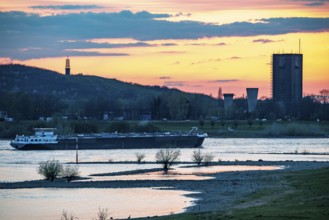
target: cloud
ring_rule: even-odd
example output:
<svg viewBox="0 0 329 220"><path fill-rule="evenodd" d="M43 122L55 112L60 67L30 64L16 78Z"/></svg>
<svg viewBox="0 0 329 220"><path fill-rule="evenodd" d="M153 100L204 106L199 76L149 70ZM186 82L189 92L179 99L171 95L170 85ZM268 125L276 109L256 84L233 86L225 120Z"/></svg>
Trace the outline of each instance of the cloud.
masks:
<svg viewBox="0 0 329 220"><path fill-rule="evenodd" d="M167 80L172 78L170 77L166 76L163 76L159 77L159 79L163 80Z"/></svg>
<svg viewBox="0 0 329 220"><path fill-rule="evenodd" d="M185 13L185 14L182 12L178 12L180 13L176 13L175 16L176 17L181 17L182 16L189 17L193 14L189 13Z"/></svg>
<svg viewBox="0 0 329 220"><path fill-rule="evenodd" d="M212 59L204 60L196 62L191 63L191 65L202 64L212 62L218 62L222 60L219 58L215 59Z"/></svg>
<svg viewBox="0 0 329 220"><path fill-rule="evenodd" d="M43 9L60 10L81 10L94 9L98 9L103 8L102 6L94 5L35 5L37 6L32 6L29 8L36 9Z"/></svg>
<svg viewBox="0 0 329 220"><path fill-rule="evenodd" d="M219 46L223 46L228 45L226 43L222 42L215 45Z"/></svg>
<svg viewBox="0 0 329 220"><path fill-rule="evenodd" d="M180 39L195 39L209 37L241 36L273 35L300 32L316 32L329 30L329 18L277 18L261 19L256 22L236 22L228 24L218 25L209 23L190 21L184 21L174 22L163 20L157 18L167 18L172 15L166 14L153 14L146 11L135 13L128 11L123 11L116 13L78 13L60 14L45 16L20 12L0 12L0 30L1 42L0 46L1 56L8 57L15 59L29 59L41 57L43 50L49 52L48 57L55 56L62 54L65 49L78 49L79 45L83 48L99 48L103 47L108 48L118 47L155 46L143 42L153 40ZM98 39L100 38L130 38L140 41L134 44L124 45L98 44L94 42L84 42L90 39ZM22 48L44 48L38 52L31 53L18 51ZM182 51L164 51L161 53L182 53ZM175 46L172 44L165 44L161 46ZM69 43L68 40L74 40Z"/></svg>
<svg viewBox="0 0 329 220"><path fill-rule="evenodd" d="M273 40L267 39L256 39L251 42L256 43L263 43L263 44L275 42Z"/></svg>
<svg viewBox="0 0 329 220"><path fill-rule="evenodd" d="M187 53L184 51L161 51L157 53L166 54L178 54Z"/></svg>
<svg viewBox="0 0 329 220"><path fill-rule="evenodd" d="M180 63L181 62L177 61L171 64L172 65L179 65Z"/></svg>
<svg viewBox="0 0 329 220"><path fill-rule="evenodd" d="M161 46L177 46L177 44L173 43L165 43L161 44Z"/></svg>
<svg viewBox="0 0 329 220"><path fill-rule="evenodd" d="M221 42L223 43L212 44L206 43L196 43L184 44L188 46L190 45L191 46L223 46L227 44L225 43Z"/></svg>
<svg viewBox="0 0 329 220"><path fill-rule="evenodd" d="M206 81L209 83L227 83L240 81L237 79L217 79L219 80L214 80Z"/></svg>
<svg viewBox="0 0 329 220"><path fill-rule="evenodd" d="M264 43L262 44L277 42L283 41L284 40L279 40L275 41L270 39L256 39L251 42L256 43Z"/></svg>
<svg viewBox="0 0 329 220"><path fill-rule="evenodd" d="M68 41L64 41L60 42L61 46L61 47L65 48L76 49L97 48L119 48L138 47L151 47L156 46L158 45L149 44L144 42L128 43L110 44L112 43L100 43L92 42L87 40L75 41L70 40Z"/></svg>
<svg viewBox="0 0 329 220"><path fill-rule="evenodd" d="M303 6L304 5L305 6L309 6L313 7L314 5L314 7L318 6L322 6L326 4L328 1L329 3L329 0L291 0L289 1L300 2L304 2Z"/></svg>
<svg viewBox="0 0 329 220"><path fill-rule="evenodd" d="M165 82L164 82L163 86L172 87L182 87L186 85L184 81L167 81Z"/></svg>
<svg viewBox="0 0 329 220"><path fill-rule="evenodd" d="M230 60L234 60L241 59L243 58L236 56L234 56L226 59Z"/></svg>

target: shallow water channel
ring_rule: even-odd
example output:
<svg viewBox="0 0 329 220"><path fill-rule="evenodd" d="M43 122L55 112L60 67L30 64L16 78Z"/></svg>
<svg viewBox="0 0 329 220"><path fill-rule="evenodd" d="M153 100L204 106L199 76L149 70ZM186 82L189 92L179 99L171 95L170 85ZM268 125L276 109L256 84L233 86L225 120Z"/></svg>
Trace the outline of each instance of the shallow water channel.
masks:
<svg viewBox="0 0 329 220"><path fill-rule="evenodd" d="M97 217L98 209L107 209L111 217L116 218L141 217L146 216L165 215L182 212L187 207L191 205L194 199L184 196L190 192L171 190L164 190L144 188L118 189L95 189L91 188L87 189L28 189L0 190L0 219L7 220L18 220L16 219L33 220L39 219L46 220L61 219L63 210L67 211L80 219L86 219L90 220Z"/></svg>

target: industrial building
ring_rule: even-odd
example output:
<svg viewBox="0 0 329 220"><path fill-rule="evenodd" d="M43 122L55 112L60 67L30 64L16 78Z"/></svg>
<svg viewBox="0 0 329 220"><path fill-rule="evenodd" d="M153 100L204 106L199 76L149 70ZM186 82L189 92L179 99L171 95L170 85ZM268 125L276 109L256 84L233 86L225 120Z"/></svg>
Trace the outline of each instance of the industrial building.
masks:
<svg viewBox="0 0 329 220"><path fill-rule="evenodd" d="M272 61L272 97L274 102L279 103L283 107L285 114L292 115L296 115L300 110L300 106L302 101L302 97L303 69L303 55L298 53L299 54L273 54Z"/></svg>
<svg viewBox="0 0 329 220"><path fill-rule="evenodd" d="M254 112L256 108L257 104L258 90L258 88L246 88L247 94L248 111L250 113Z"/></svg>
<svg viewBox="0 0 329 220"><path fill-rule="evenodd" d="M227 114L231 108L233 104L233 98L234 94L232 93L226 93L222 94L224 95L224 104L225 114Z"/></svg>

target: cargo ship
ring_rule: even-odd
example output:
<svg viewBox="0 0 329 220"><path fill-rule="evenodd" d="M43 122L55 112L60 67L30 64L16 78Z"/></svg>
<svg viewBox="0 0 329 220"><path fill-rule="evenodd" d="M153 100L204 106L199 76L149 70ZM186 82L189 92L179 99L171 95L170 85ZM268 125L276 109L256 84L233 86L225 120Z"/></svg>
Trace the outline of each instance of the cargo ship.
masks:
<svg viewBox="0 0 329 220"><path fill-rule="evenodd" d="M207 137L207 133L198 132L197 128L193 127L191 131L185 132L165 132L143 133L104 133L88 134L66 135L57 135L55 128L35 128L35 134L31 136L17 135L10 143L11 146L19 150L78 150L117 149L133 149L156 148L194 148L201 147L205 138Z"/></svg>

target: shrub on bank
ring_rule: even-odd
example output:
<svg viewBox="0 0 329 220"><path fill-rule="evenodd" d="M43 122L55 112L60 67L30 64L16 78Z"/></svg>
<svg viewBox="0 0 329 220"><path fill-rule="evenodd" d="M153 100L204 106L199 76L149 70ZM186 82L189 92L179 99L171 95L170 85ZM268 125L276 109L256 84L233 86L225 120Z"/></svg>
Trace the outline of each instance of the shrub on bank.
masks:
<svg viewBox="0 0 329 220"><path fill-rule="evenodd" d="M110 214L108 210L109 209L102 209L100 207L97 215L97 218L92 220L107 220L112 219L110 216Z"/></svg>
<svg viewBox="0 0 329 220"><path fill-rule="evenodd" d="M53 181L57 178L59 177L66 178L69 183L73 178L75 178L79 176L79 171L78 166L65 165L64 167L58 160L54 160L49 160L45 162L41 162L39 165L38 169L38 173L43 176L46 180Z"/></svg>
<svg viewBox="0 0 329 220"><path fill-rule="evenodd" d="M144 158L145 158L145 154L143 153L136 153L135 156L136 154L137 163L141 163Z"/></svg>
<svg viewBox="0 0 329 220"><path fill-rule="evenodd" d="M51 182L60 175L63 169L63 165L57 160L56 160L52 159L54 160L49 160L45 162L42 162L39 164L38 171L39 174L45 177L45 179L51 181Z"/></svg>
<svg viewBox="0 0 329 220"><path fill-rule="evenodd" d="M180 150L176 150L169 148L165 148L167 149L162 149L157 152L155 157L157 162L162 164L163 165L163 169L164 173L167 173L170 167L174 162L178 161L180 154Z"/></svg>
<svg viewBox="0 0 329 220"><path fill-rule="evenodd" d="M61 177L66 178L69 183L73 178L75 178L79 176L79 170L78 166L75 166L67 165L62 169L61 176Z"/></svg>
<svg viewBox="0 0 329 220"><path fill-rule="evenodd" d="M208 166L210 162L211 163L214 159L214 155L210 153L206 153L204 156L204 162L205 166Z"/></svg>
<svg viewBox="0 0 329 220"><path fill-rule="evenodd" d="M198 166L200 166L204 158L204 156L200 149L193 151L192 157L192 161L196 163L197 163Z"/></svg>
<svg viewBox="0 0 329 220"><path fill-rule="evenodd" d="M62 217L61 215L61 220L72 220L79 219L72 214L73 213L69 214L68 213L68 212L64 210L63 209Z"/></svg>

